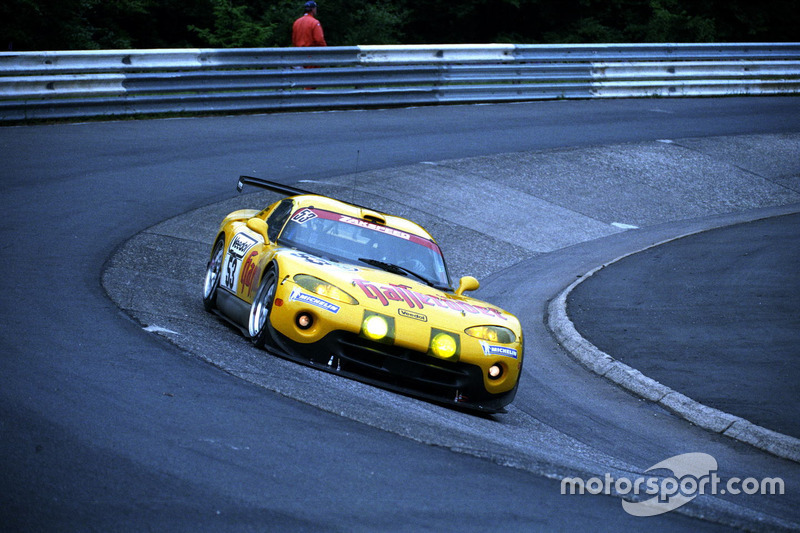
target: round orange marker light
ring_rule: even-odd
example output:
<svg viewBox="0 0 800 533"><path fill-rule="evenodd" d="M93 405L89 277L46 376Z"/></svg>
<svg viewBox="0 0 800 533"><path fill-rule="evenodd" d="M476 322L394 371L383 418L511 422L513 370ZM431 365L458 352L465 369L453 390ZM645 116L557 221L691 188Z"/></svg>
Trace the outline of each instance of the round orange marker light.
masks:
<svg viewBox="0 0 800 533"><path fill-rule="evenodd" d="M494 364L489 368L488 373L489 378L494 380L498 379L502 376L503 372L502 366L498 364Z"/></svg>
<svg viewBox="0 0 800 533"><path fill-rule="evenodd" d="M313 319L311 315L307 313L300 313L296 318L296 323L299 328L303 330L309 329L313 323Z"/></svg>

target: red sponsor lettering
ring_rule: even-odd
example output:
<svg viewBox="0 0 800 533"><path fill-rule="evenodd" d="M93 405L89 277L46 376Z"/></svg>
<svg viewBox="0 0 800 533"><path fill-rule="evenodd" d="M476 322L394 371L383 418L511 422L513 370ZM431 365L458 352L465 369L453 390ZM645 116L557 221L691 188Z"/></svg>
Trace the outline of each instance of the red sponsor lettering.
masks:
<svg viewBox="0 0 800 533"><path fill-rule="evenodd" d="M366 281L358 279L355 279L354 282L358 287L362 289L366 296L371 299L378 299L384 306L388 306L388 301L385 295L374 285Z"/></svg>
<svg viewBox="0 0 800 533"><path fill-rule="evenodd" d="M476 306L474 307L483 314L499 318L503 320L508 320L499 310L493 308Z"/></svg>
<svg viewBox="0 0 800 533"><path fill-rule="evenodd" d="M399 290L403 297L403 299L410 308L418 307L419 309L423 309L423 305L418 298L416 292L411 290L410 287L401 285L392 285Z"/></svg>
<svg viewBox="0 0 800 533"><path fill-rule="evenodd" d="M385 296L388 300L395 301L403 301L403 298L399 295L397 291L390 287L382 287L380 290Z"/></svg>
<svg viewBox="0 0 800 533"><path fill-rule="evenodd" d="M259 254L254 249L247 257L242 267L241 282L242 286L247 288L247 296L251 294L253 287L253 283L257 269L257 264L253 259Z"/></svg>
<svg viewBox="0 0 800 533"><path fill-rule="evenodd" d="M404 303L410 308L424 309L426 305L430 307L437 306L441 308L448 309L461 313L481 314L507 320L503 313L497 309L469 304L456 299L422 293L412 290L410 286L395 284L388 286L376 284L360 279L353 279L354 284L361 289L368 298L377 300L384 306L388 306L390 302Z"/></svg>

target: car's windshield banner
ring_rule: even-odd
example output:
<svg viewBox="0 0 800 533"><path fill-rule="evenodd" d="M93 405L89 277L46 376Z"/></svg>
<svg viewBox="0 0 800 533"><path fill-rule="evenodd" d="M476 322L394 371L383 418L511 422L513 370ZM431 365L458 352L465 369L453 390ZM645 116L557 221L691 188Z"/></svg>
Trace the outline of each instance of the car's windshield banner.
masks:
<svg viewBox="0 0 800 533"><path fill-rule="evenodd" d="M377 224L361 219L342 214L314 208L304 208L299 210L292 216L291 220L297 223L302 224L317 217L327 220L331 220L348 224L364 228L389 235L424 246L437 252L441 253L437 245L430 240L390 227Z"/></svg>

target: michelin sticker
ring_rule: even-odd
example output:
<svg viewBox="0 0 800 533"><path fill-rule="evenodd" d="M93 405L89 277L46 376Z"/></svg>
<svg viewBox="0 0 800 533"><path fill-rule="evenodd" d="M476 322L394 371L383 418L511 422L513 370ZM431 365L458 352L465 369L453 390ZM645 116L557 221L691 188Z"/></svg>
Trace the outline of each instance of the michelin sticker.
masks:
<svg viewBox="0 0 800 533"><path fill-rule="evenodd" d="M290 296L290 301L297 301L309 304L335 314L340 310L339 306L332 304L321 299L307 294L297 289L293 289Z"/></svg>
<svg viewBox="0 0 800 533"><path fill-rule="evenodd" d="M491 345L485 342L480 342L481 346L483 350L484 356L500 356L512 358L517 360L518 354L517 350L510 348L501 346Z"/></svg>

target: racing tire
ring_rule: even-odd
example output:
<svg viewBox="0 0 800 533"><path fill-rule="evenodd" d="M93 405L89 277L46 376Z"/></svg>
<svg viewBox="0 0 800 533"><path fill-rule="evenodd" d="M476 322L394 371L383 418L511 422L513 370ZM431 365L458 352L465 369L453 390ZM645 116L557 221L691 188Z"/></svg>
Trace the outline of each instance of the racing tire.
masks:
<svg viewBox="0 0 800 533"><path fill-rule="evenodd" d="M265 346L271 339L269 331L269 316L274 302L278 276L275 268L270 268L263 277L251 306L248 322L248 331L250 338L254 345L260 348Z"/></svg>
<svg viewBox="0 0 800 533"><path fill-rule="evenodd" d="M222 261L224 253L224 236L221 236L216 242L212 250L211 258L207 266L204 282L203 293L203 302L205 310L209 312L213 311L216 307L217 291L220 283L222 266Z"/></svg>

